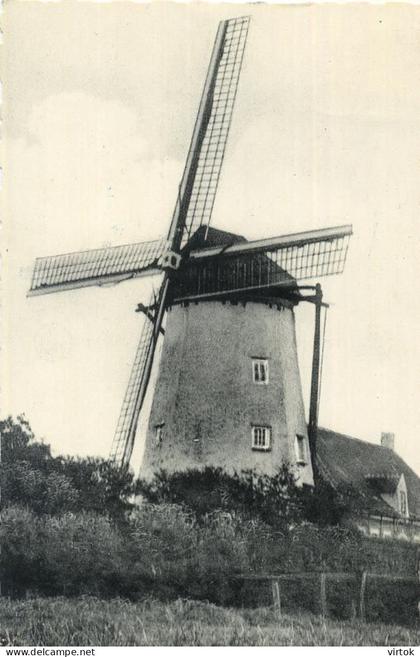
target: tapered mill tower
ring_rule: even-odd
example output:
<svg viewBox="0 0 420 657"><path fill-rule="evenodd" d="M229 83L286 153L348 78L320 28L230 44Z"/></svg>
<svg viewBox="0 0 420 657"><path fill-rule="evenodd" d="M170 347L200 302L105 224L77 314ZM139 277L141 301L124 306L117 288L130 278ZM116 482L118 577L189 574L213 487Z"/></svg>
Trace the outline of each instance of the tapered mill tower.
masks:
<svg viewBox="0 0 420 657"><path fill-rule="evenodd" d="M255 467L271 475L285 461L298 467L301 482L311 483L316 472L316 437L318 402L320 314L322 301L319 285L302 285L300 281L343 272L351 229L348 225L252 241L209 227L230 128L249 25L248 16L224 21L219 25L188 154L166 239L36 259L29 296L95 285L117 283L140 276L163 274L160 289L147 306L139 302L137 310L144 313L144 322L112 444L110 458L118 467L128 468L136 437L138 422L150 378L158 340L163 339L163 349L148 428L142 473L148 477L161 468L173 470L210 465L221 466L230 471ZM306 428L296 348L294 306L303 301L313 302L316 308L313 369L308 433Z"/></svg>
<svg viewBox="0 0 420 657"><path fill-rule="evenodd" d="M189 293L180 273L181 282L174 293L182 299L171 303L168 308L162 352L147 433L141 475L148 478L157 470L176 471L209 465L223 468L230 472L255 468L271 476L286 461L297 468L302 482L312 484L313 479L297 354L293 295L278 292L268 295L265 289L245 295L238 293L226 298L204 298L191 302L182 300ZM238 237L209 229L205 244L231 244Z"/></svg>

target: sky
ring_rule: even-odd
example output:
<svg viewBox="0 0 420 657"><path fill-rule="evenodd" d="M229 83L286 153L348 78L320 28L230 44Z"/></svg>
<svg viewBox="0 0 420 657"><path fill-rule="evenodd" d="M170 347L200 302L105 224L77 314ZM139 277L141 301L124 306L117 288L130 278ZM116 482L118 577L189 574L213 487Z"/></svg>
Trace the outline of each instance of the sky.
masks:
<svg viewBox="0 0 420 657"><path fill-rule="evenodd" d="M166 234L177 193L218 21L245 13L252 18L229 141L211 225L255 238L350 223L354 230L344 275L322 280L325 298L331 305L327 318L319 424L376 443L382 430L396 432L396 450L420 473L419 427L420 303L416 287L418 275L420 188L420 5L304 5L300 6L102 3L87 2L47 3L13 1L6 4L3 20L5 36L2 77L4 86L3 194L2 355L1 415L25 413L38 437L51 444L54 453L107 456L140 333L142 317L133 311L160 279L130 281L110 288L92 288L27 299L34 257L150 239ZM304 398L308 407L314 308L307 306L296 310L297 332ZM150 395L140 425L133 465L139 467Z"/></svg>

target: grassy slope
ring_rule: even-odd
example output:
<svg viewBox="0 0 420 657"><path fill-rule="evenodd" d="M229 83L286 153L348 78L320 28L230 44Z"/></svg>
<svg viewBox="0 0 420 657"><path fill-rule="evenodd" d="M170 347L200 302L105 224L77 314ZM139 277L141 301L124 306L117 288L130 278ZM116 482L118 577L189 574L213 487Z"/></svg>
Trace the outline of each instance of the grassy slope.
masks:
<svg viewBox="0 0 420 657"><path fill-rule="evenodd" d="M58 598L11 601L0 598L0 645L67 645L103 646L204 645L380 645L420 646L420 631L394 626L332 621L309 615L284 615L277 621L271 609L239 610L226 609L205 603L181 600L167 604L152 600L135 604L120 600L107 601L86 597L71 600Z"/></svg>

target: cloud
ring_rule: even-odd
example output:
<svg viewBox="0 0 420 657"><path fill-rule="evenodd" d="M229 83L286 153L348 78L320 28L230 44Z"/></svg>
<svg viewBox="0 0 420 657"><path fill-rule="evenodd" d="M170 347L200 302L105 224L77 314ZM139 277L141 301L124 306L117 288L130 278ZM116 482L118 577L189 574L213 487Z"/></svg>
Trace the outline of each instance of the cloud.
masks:
<svg viewBox="0 0 420 657"><path fill-rule="evenodd" d="M154 146L145 127L131 109L114 100L104 100L78 92L50 96L34 107L29 119L26 139L9 139L7 146L6 171L8 203L13 212L13 226L15 237L24 235L25 250L41 255L142 239L159 236L168 224L182 163L166 158L154 158Z"/></svg>

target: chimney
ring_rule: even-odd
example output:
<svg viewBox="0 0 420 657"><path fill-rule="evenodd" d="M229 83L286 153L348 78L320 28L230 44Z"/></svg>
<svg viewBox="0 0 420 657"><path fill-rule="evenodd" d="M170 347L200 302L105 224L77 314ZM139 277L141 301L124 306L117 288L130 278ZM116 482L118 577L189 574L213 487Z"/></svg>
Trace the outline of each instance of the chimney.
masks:
<svg viewBox="0 0 420 657"><path fill-rule="evenodd" d="M394 451L395 434L391 432L382 432L381 435L381 445Z"/></svg>

